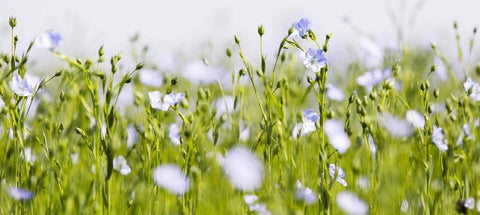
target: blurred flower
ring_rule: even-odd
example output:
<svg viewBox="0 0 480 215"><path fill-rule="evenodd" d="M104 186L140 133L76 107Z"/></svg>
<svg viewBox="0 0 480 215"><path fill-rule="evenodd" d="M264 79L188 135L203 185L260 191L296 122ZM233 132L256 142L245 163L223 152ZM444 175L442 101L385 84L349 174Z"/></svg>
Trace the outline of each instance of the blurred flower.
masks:
<svg viewBox="0 0 480 215"><path fill-rule="evenodd" d="M33 93L35 89L40 83L40 79L37 77L29 74L25 74L24 78L22 78L17 74L15 74L9 84L12 89L13 92L19 96L31 96Z"/></svg>
<svg viewBox="0 0 480 215"><path fill-rule="evenodd" d="M163 83L163 76L158 72L154 70L146 69L142 69L140 72L139 77L140 81L144 84L153 87L160 87Z"/></svg>
<svg viewBox="0 0 480 215"><path fill-rule="evenodd" d="M32 163L36 161L37 158L35 154L33 153L31 148L29 147L25 147L24 150L24 154L21 154L21 157L25 159L28 163Z"/></svg>
<svg viewBox="0 0 480 215"><path fill-rule="evenodd" d="M347 182L343 179L345 177L345 173L343 169L339 167L334 165L335 164L329 164L329 173L332 179L334 179L339 183L346 187L347 186Z"/></svg>
<svg viewBox="0 0 480 215"><path fill-rule="evenodd" d="M326 53L321 49L315 49L309 48L307 52L305 53L305 57L304 64L306 68L310 69L315 72L319 72L321 69L327 65L327 60Z"/></svg>
<svg viewBox="0 0 480 215"><path fill-rule="evenodd" d="M402 138L404 137L408 137L412 133L412 129L410 124L406 121L402 119L393 116L387 113L385 113L380 116L380 121L384 128L391 134L396 137Z"/></svg>
<svg viewBox="0 0 480 215"><path fill-rule="evenodd" d="M123 175L128 175L131 171L131 169L127 163L126 159L122 156L119 156L113 159L113 168L118 171Z"/></svg>
<svg viewBox="0 0 480 215"><path fill-rule="evenodd" d="M171 123L169 127L169 137L171 142L176 146L181 144L180 138L180 129L178 125L174 123Z"/></svg>
<svg viewBox="0 0 480 215"><path fill-rule="evenodd" d="M138 135L136 130L133 124L130 124L127 128L127 148L130 148L134 145L138 138Z"/></svg>
<svg viewBox="0 0 480 215"><path fill-rule="evenodd" d="M177 165L171 164L163 164L154 169L153 173L153 177L155 181L158 186L162 187L172 193L177 195L181 195L185 193L189 190L190 186L190 181L188 178Z"/></svg>
<svg viewBox="0 0 480 215"><path fill-rule="evenodd" d="M342 101L344 98L345 97L343 91L339 88L331 84L327 84L326 87L326 96L331 99L337 101Z"/></svg>
<svg viewBox="0 0 480 215"><path fill-rule="evenodd" d="M476 101L480 101L480 87L478 83L469 78L468 78L464 84L463 85L465 91L468 95L468 93L471 89L471 94L469 95L472 100Z"/></svg>
<svg viewBox="0 0 480 215"><path fill-rule="evenodd" d="M407 212L407 211L409 207L408 201L405 199L404 199L401 204L401 211L403 212Z"/></svg>
<svg viewBox="0 0 480 215"><path fill-rule="evenodd" d="M367 177L362 175L362 176L359 177L356 182L357 186L362 189L366 190L368 187L368 183L369 185Z"/></svg>
<svg viewBox="0 0 480 215"><path fill-rule="evenodd" d="M471 197L469 198L467 198L464 203L464 206L469 209L472 210L474 209L475 205L475 199Z"/></svg>
<svg viewBox="0 0 480 215"><path fill-rule="evenodd" d="M167 111L171 105L172 106L173 106L177 104L183 99L185 98L185 94L183 93L168 94L166 95L162 98L162 96L161 92L157 91L149 91L148 94L152 108L157 109L159 109L163 111Z"/></svg>
<svg viewBox="0 0 480 215"><path fill-rule="evenodd" d="M422 129L424 128L425 120L424 118L420 113L415 110L410 110L406 112L406 120L410 123L416 128Z"/></svg>
<svg viewBox="0 0 480 215"><path fill-rule="evenodd" d="M224 161L222 166L225 173L227 177L230 181L233 186L240 190L247 191L251 191L256 189L260 187L262 183L263 177L263 164L251 151L246 148L242 146L237 146L230 150L227 154Z"/></svg>
<svg viewBox="0 0 480 215"><path fill-rule="evenodd" d="M303 135L308 134L316 130L316 126L315 124L319 119L319 115L316 113L311 109L306 109L303 114L302 123L297 123L294 127L292 136L295 140L300 134Z"/></svg>
<svg viewBox="0 0 480 215"><path fill-rule="evenodd" d="M269 215L271 214L270 211L267 210L266 205L267 204L261 203L257 203L249 205L249 210L254 212L258 212L259 215Z"/></svg>
<svg viewBox="0 0 480 215"><path fill-rule="evenodd" d="M250 135L250 130L248 126L247 127L243 121L242 120L240 127L240 132L239 139L243 141L247 141L249 139Z"/></svg>
<svg viewBox="0 0 480 215"><path fill-rule="evenodd" d="M254 195L244 195L244 199L245 203L249 205L252 204L258 200L258 196Z"/></svg>
<svg viewBox="0 0 480 215"><path fill-rule="evenodd" d="M307 18L303 18L299 20L299 21L292 24L293 27L296 31L300 37L303 37L308 34L309 31L311 27L311 22Z"/></svg>
<svg viewBox="0 0 480 215"><path fill-rule="evenodd" d="M78 162L79 157L79 153L78 152L76 153L72 153L71 156L71 160L72 164L76 165Z"/></svg>
<svg viewBox="0 0 480 215"><path fill-rule="evenodd" d="M341 154L343 154L347 151L350 146L350 141L349 136L345 133L343 125L340 121L334 119L330 119L324 122L324 131L326 134L330 144Z"/></svg>
<svg viewBox="0 0 480 215"><path fill-rule="evenodd" d="M447 142L445 138L445 136L441 127L434 126L432 136L432 141L442 153L448 150L448 147Z"/></svg>
<svg viewBox="0 0 480 215"><path fill-rule="evenodd" d="M297 199L305 201L308 205L313 204L317 201L317 197L315 193L309 188L307 187L303 187L301 182L297 180L296 184L297 188L295 194L295 196Z"/></svg>
<svg viewBox="0 0 480 215"><path fill-rule="evenodd" d="M353 215L360 215L367 214L368 212L368 205L354 194L348 191L342 191L336 195L336 202L339 208L341 208L346 214Z"/></svg>
<svg viewBox="0 0 480 215"><path fill-rule="evenodd" d="M463 142L464 138L471 140L475 140L475 136L473 134L472 136L470 125L466 123L462 125L462 130L458 138L457 145L463 145Z"/></svg>
<svg viewBox="0 0 480 215"><path fill-rule="evenodd" d="M21 188L15 187L13 187L9 189L9 195L16 200L28 200L32 198L33 198L34 194L32 192L25 190Z"/></svg>
<svg viewBox="0 0 480 215"><path fill-rule="evenodd" d="M52 51L58 46L62 39L61 35L57 33L52 30L48 30L50 31L47 31L40 36L35 39L35 43L37 47L48 49Z"/></svg>
<svg viewBox="0 0 480 215"><path fill-rule="evenodd" d="M377 155L376 154L377 149L375 143L375 142L372 136L369 134L368 136L369 148L373 156Z"/></svg>
<svg viewBox="0 0 480 215"><path fill-rule="evenodd" d="M380 83L390 77L391 69L387 68L383 70L375 69L365 73L357 78L357 83L362 86L366 88L367 90L371 90L374 86Z"/></svg>

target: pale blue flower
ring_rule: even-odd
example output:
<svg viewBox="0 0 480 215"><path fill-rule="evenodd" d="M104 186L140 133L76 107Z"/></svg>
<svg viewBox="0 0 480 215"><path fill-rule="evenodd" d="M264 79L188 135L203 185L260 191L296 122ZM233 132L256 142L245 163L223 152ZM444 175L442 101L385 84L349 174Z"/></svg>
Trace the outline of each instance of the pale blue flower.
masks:
<svg viewBox="0 0 480 215"><path fill-rule="evenodd" d="M302 18L297 22L293 23L293 25L294 29L298 32L299 36L303 38L306 34L307 35L311 27L311 21L306 18Z"/></svg>
<svg viewBox="0 0 480 215"><path fill-rule="evenodd" d="M53 31L54 30L50 30L48 31L47 31L43 34L35 39L35 43L37 46L38 47L48 49L52 51L59 45L62 39L61 35L60 34Z"/></svg>
<svg viewBox="0 0 480 215"><path fill-rule="evenodd" d="M334 179L339 183L346 187L347 186L347 182L344 180L345 174L344 170L341 168L333 164L329 164L329 173L332 178L333 179Z"/></svg>
<svg viewBox="0 0 480 215"><path fill-rule="evenodd" d="M171 123L169 127L169 137L171 142L176 146L181 144L181 142L180 129L178 125L174 123Z"/></svg>
<svg viewBox="0 0 480 215"><path fill-rule="evenodd" d="M12 89L13 92L19 96L31 96L33 93L35 89L39 84L41 80L37 77L32 75L26 74L25 75L23 79L19 74L15 74L9 84Z"/></svg>
<svg viewBox="0 0 480 215"><path fill-rule="evenodd" d="M315 72L318 72L324 67L328 64L326 54L322 49L315 49L309 48L305 54L305 58L304 63L305 67L309 68L310 69Z"/></svg>
<svg viewBox="0 0 480 215"><path fill-rule="evenodd" d="M144 69L140 71L139 78L142 83L149 86L154 87L160 87L163 83L164 77L158 72L154 70L146 69Z"/></svg>
<svg viewBox="0 0 480 215"><path fill-rule="evenodd" d="M308 109L304 111L302 123L297 123L294 128L292 136L295 138L299 135L303 135L308 134L316 130L316 126L315 124L319 119L319 115L316 113L311 109Z"/></svg>
<svg viewBox="0 0 480 215"><path fill-rule="evenodd" d="M343 124L338 120L334 119L330 119L326 121L325 121L323 129L328 139L331 146L337 150L340 154L345 154L348 149L351 145L349 137L345 132Z"/></svg>
<svg viewBox="0 0 480 215"><path fill-rule="evenodd" d="M295 194L295 196L297 199L305 201L306 204L313 204L317 201L317 197L315 193L311 189L307 187L303 187L302 183L301 182L297 180L296 184L297 188Z"/></svg>
<svg viewBox="0 0 480 215"><path fill-rule="evenodd" d="M380 83L390 77L391 71L389 68L387 68L383 70L377 69L375 69L365 73L357 78L357 83L362 86L364 86L367 90L371 90L374 86Z"/></svg>
<svg viewBox="0 0 480 215"><path fill-rule="evenodd" d="M448 150L448 146L447 142L445 138L445 134L443 133L443 129L440 127L434 126L432 136L432 141L442 153Z"/></svg>
<svg viewBox="0 0 480 215"><path fill-rule="evenodd" d="M480 101L480 85L475 81L469 78L468 78L463 85L465 92L469 93L467 92L470 90L471 90L471 94L469 95L472 100L476 101Z"/></svg>
<svg viewBox="0 0 480 215"><path fill-rule="evenodd" d="M122 156L119 156L113 159L113 169L114 169L119 172L123 175L128 175L131 171L131 169L127 163L126 159Z"/></svg>
<svg viewBox="0 0 480 215"><path fill-rule="evenodd" d="M32 192L25 190L21 188L15 187L11 187L8 192L11 197L17 200L28 200L32 198L33 198L34 194Z"/></svg>
<svg viewBox="0 0 480 215"><path fill-rule="evenodd" d="M185 94L183 93L169 94L165 95L162 99L162 95L161 92L157 91L150 91L152 92L148 92L148 94L152 108L157 109L159 109L163 111L168 111L169 107L173 106L177 104L183 99L185 98Z"/></svg>

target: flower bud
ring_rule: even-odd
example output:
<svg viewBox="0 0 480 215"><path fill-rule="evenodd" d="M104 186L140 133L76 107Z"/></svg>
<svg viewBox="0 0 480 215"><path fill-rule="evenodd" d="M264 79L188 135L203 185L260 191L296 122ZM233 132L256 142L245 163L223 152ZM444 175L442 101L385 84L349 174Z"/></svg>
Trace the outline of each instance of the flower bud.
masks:
<svg viewBox="0 0 480 215"><path fill-rule="evenodd" d="M104 46L103 45L99 48L98 53L99 57L102 57L104 54Z"/></svg>
<svg viewBox="0 0 480 215"><path fill-rule="evenodd" d="M16 17L9 17L9 24L11 28L14 28L17 24L17 22Z"/></svg>
<svg viewBox="0 0 480 215"><path fill-rule="evenodd" d="M439 95L439 89L435 89L433 93L435 99L438 99Z"/></svg>
<svg viewBox="0 0 480 215"><path fill-rule="evenodd" d="M230 49L228 48L227 47L226 52L227 57L229 57L229 59L232 55L232 53Z"/></svg>
<svg viewBox="0 0 480 215"><path fill-rule="evenodd" d="M265 35L264 34L264 29L263 25L258 26L258 27L257 31L258 29L258 34L261 36Z"/></svg>
<svg viewBox="0 0 480 215"><path fill-rule="evenodd" d="M239 71L239 75L240 77L246 75L246 70L244 69L240 69Z"/></svg>
<svg viewBox="0 0 480 215"><path fill-rule="evenodd" d="M144 64L145 63L141 62L136 65L136 69L134 70L141 70L144 66Z"/></svg>
<svg viewBox="0 0 480 215"><path fill-rule="evenodd" d="M237 35L235 35L234 38L236 44L239 45L240 43L240 41Z"/></svg>

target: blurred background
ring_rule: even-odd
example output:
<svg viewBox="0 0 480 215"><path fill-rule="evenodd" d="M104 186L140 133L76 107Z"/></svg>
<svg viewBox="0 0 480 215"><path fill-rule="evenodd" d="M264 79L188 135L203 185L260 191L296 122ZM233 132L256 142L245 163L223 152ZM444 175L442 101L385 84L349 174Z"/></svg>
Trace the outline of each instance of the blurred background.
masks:
<svg viewBox="0 0 480 215"><path fill-rule="evenodd" d="M95 56L99 46L105 45L107 53L128 52L131 47L129 41L134 35L139 34L139 42L149 46L151 56L158 61L169 61L172 57L172 53L180 53L185 56L195 58L208 56L212 58L218 54L223 54L226 47L233 46L233 35L238 34L247 53L258 53L258 43L257 26L263 24L266 32L264 45L267 55L273 56L274 51L292 23L306 16L313 22L312 27L320 39L327 33L334 33L330 46L330 59L337 63L349 60L346 56L359 44L362 38L369 38L381 47L401 47L407 44L414 47L429 47L430 41L436 41L441 48L455 50L455 36L452 23L457 20L466 48L473 29L480 21L480 0L337 0L333 1L315 0L290 1L276 0L252 0L232 1L214 0L190 1L184 0L166 1L138 0L134 1L120 0L90 0L76 1L54 0L3 0L0 8L0 51L8 53L10 41L8 22L8 16L16 16L18 21L17 33L21 40L20 48L25 47L29 40L51 28L62 34L63 40L59 50L73 56ZM33 55L44 55L34 52Z"/></svg>

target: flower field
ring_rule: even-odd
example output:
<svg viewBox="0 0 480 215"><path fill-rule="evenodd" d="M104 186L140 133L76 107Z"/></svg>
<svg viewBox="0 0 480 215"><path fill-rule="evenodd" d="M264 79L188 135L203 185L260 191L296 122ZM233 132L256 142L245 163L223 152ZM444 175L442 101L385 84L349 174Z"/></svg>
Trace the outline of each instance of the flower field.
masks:
<svg viewBox="0 0 480 215"><path fill-rule="evenodd" d="M329 55L335 35L317 35L311 28L316 24L305 17L296 21L285 32L274 53L265 53L263 45L268 26L257 26L258 38L242 38L232 35L232 42L220 59L179 60L181 68L167 69L148 57L148 51L134 46L134 54L123 52L109 56L105 54L109 47L99 47L98 54L83 59L58 51L63 44L76 43L62 39L62 33L51 30L35 37L25 50L16 46L22 36L15 33L22 25L12 16L8 21L11 38L11 47L0 51L0 214L348 214L474 214L480 212L480 84L480 61L471 55L477 48L475 41L477 29L470 35L460 35L456 22L451 33L456 35L456 50L443 50L434 43L427 49L408 47L380 47L367 37L355 48L362 51L362 57L342 67L330 63L333 56ZM31 50L41 50L62 62L45 71L38 71L29 56ZM254 55L244 51L244 43L258 44ZM453 51L455 58L446 57Z"/></svg>

